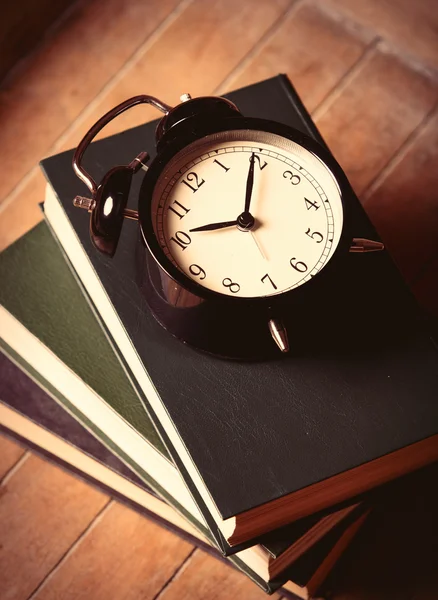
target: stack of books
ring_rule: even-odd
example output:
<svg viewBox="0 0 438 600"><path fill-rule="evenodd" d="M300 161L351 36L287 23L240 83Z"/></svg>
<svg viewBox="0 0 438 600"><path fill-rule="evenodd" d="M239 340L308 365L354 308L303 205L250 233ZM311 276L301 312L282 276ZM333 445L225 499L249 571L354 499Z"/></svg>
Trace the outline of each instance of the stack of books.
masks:
<svg viewBox="0 0 438 600"><path fill-rule="evenodd" d="M283 592L307 599L316 592L390 482L438 459L438 359L437 350L401 278L385 251L359 263L356 276L344 284L358 323L355 343L321 352L256 363L230 362L199 352L177 341L161 328L150 313L137 283L135 257L138 234L134 221L125 224L114 259L97 254L89 239L88 214L73 207L72 198L86 191L71 169L72 150L41 161L48 183L44 209L45 220L0 255L0 342L1 348L0 423L8 431L142 512L242 570L268 593L281 587ZM282 76L228 94L246 116L278 120L322 141L289 81ZM155 123L150 123L93 143L87 154L87 168L98 180L113 164L126 164L146 148L153 157ZM357 235L372 238L375 233L358 201L352 208ZM141 176L131 189L130 208L135 208Z"/></svg>

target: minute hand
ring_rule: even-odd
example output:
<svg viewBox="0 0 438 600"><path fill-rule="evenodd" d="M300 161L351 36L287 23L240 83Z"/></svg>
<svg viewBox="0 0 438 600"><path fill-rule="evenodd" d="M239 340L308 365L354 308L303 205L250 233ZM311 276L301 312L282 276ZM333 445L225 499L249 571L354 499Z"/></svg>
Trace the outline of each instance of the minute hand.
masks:
<svg viewBox="0 0 438 600"><path fill-rule="evenodd" d="M208 231L217 230L232 226L236 226L237 225L237 221L235 219L234 221L230 221L218 223L209 224L190 229L189 231L191 232Z"/></svg>
<svg viewBox="0 0 438 600"><path fill-rule="evenodd" d="M246 189L245 203L244 212L249 213L250 204L251 200L253 187L254 177L254 170L255 156L253 152L250 158L250 165L247 178Z"/></svg>

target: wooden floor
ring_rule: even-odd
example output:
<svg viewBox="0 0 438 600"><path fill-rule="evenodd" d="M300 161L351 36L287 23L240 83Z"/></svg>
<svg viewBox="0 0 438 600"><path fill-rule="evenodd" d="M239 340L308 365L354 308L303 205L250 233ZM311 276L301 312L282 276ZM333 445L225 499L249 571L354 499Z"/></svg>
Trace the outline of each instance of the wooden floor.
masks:
<svg viewBox="0 0 438 600"><path fill-rule="evenodd" d="M150 92L172 105L184 91L195 95L221 93L285 71L298 90L326 140L344 169L412 289L426 309L438 316L438 2L434 0L148 0L82 0L47 35L43 44L0 85L0 249L7 246L41 219L37 204L43 199L44 181L37 164L42 157L76 145L89 126L106 110L131 95ZM0 438L0 600L55 599L195 599L264 598L264 594L243 576L140 517L89 486L5 438ZM338 600L431 600L438 597L438 565L423 560L415 578L408 563L394 563L391 535L373 546L382 550L377 561L370 538L380 532L378 524L361 535L333 579L333 597ZM117 121L118 130L148 120L153 114L144 107ZM400 547L404 539L393 525Z"/></svg>

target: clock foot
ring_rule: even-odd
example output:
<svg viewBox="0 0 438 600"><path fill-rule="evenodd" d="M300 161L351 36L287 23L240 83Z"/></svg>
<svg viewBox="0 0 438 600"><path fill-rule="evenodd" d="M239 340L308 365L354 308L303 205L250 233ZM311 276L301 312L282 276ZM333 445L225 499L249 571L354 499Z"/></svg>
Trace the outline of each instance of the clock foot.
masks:
<svg viewBox="0 0 438 600"><path fill-rule="evenodd" d="M349 251L353 253L359 253L380 251L384 250L384 244L381 242L367 239L363 238L353 238L351 246Z"/></svg>
<svg viewBox="0 0 438 600"><path fill-rule="evenodd" d="M280 350L285 353L289 351L290 347L289 346L287 331L281 321L277 319L271 319L268 324L271 335Z"/></svg>

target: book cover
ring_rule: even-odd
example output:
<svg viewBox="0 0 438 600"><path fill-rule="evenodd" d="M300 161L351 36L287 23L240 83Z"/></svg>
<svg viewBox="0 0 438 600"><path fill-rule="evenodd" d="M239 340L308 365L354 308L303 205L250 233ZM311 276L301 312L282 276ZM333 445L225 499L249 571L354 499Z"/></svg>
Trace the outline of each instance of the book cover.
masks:
<svg viewBox="0 0 438 600"><path fill-rule="evenodd" d="M118 347L121 360L128 366L156 425L183 476L203 500L222 534L231 546L248 541L271 530L357 495L437 458L438 406L435 401L438 382L437 354L411 296L387 252L349 257L355 266L335 290L339 302L338 335L326 346L268 362L246 363L226 361L198 352L174 339L159 326L150 313L138 286L134 256L137 242L137 224L130 221L124 225L117 252L113 260L98 254L89 240L88 216L71 205L73 196L87 192L71 170L72 151L42 161L42 166L54 192L47 197L44 213ZM245 115L277 120L317 137L310 118L286 78L278 77L227 95ZM111 165L127 163L143 149L154 155L154 124L148 124L93 143L85 162L98 180ZM356 198L350 205L355 235L376 238L376 233ZM135 208L141 176L134 181L129 207Z"/></svg>
<svg viewBox="0 0 438 600"><path fill-rule="evenodd" d="M97 436L99 440L137 475L163 497L171 499L178 511L208 533L205 522L155 430L127 376L66 263L58 246L45 224L42 223L0 254L0 278L5 285L0 286L1 336L4 350L15 360L20 360L20 354L13 349L21 347L26 354L31 376L40 382L44 379L44 386L66 410Z"/></svg>

